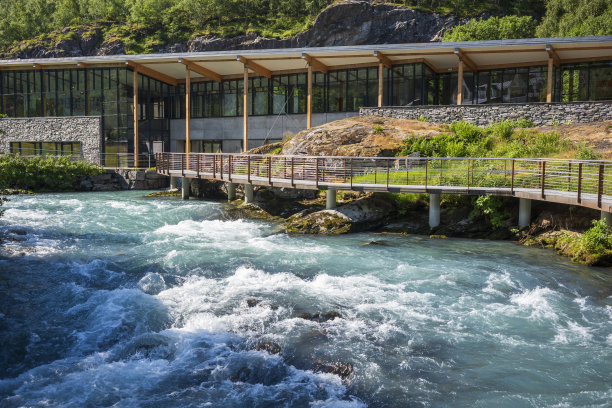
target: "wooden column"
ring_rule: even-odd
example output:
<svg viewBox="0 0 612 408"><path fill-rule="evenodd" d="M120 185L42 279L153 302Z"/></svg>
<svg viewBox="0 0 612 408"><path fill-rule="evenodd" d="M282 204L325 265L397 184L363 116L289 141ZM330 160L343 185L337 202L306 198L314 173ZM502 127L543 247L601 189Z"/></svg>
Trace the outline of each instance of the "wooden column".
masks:
<svg viewBox="0 0 612 408"><path fill-rule="evenodd" d="M383 105L383 98L384 78L384 65L381 61L379 64L378 85L378 107L382 107Z"/></svg>
<svg viewBox="0 0 612 408"><path fill-rule="evenodd" d="M244 78L243 91L244 89L243 98L243 150L245 153L248 149L248 109L249 105L248 100L248 94L249 90L248 85L248 68L245 64L244 71Z"/></svg>
<svg viewBox="0 0 612 408"><path fill-rule="evenodd" d="M185 115L186 120L185 127L186 125L185 153L191 153L191 148L190 141L191 143L190 133L191 111L190 112L191 98L191 76L189 67L186 67L186 94L185 111L186 117ZM187 162L189 163L189 159Z"/></svg>
<svg viewBox="0 0 612 408"><path fill-rule="evenodd" d="M548 103L552 102L552 87L554 78L553 77L553 58L549 56L548 61L548 66L547 87L547 93L546 102Z"/></svg>
<svg viewBox="0 0 612 408"><path fill-rule="evenodd" d="M457 100L457 105L461 105L462 103L462 95L463 75L463 61L459 59L458 66L458 79Z"/></svg>
<svg viewBox="0 0 612 408"><path fill-rule="evenodd" d="M307 95L307 129L310 129L312 126L312 68L311 64L308 64L308 83L307 88L308 86Z"/></svg>
<svg viewBox="0 0 612 408"><path fill-rule="evenodd" d="M139 130L138 126L139 122L139 116L138 85L138 71L134 68L133 75L133 106L134 104L133 113L134 142L133 154L134 152L134 167L139 167L139 161L138 157L139 153Z"/></svg>

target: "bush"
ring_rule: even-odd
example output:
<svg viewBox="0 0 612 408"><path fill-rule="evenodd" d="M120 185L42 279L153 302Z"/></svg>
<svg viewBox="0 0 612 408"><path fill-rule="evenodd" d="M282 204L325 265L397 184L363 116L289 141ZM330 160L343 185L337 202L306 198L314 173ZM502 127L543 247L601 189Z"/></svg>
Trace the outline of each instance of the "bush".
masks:
<svg viewBox="0 0 612 408"><path fill-rule="evenodd" d="M504 226L504 221L511 217L511 216L507 210L508 206L508 197L486 195L484 196L479 196L474 200L472 213L470 213L470 217L485 216L493 227L500 228Z"/></svg>
<svg viewBox="0 0 612 408"><path fill-rule="evenodd" d="M599 154L595 153L592 149L592 148L587 147L585 143L583 142L581 146L578 147L578 151L576 155L576 158L580 160L595 160L599 159Z"/></svg>
<svg viewBox="0 0 612 408"><path fill-rule="evenodd" d="M424 115L420 115L418 119L418 121L425 122L429 122L429 121Z"/></svg>
<svg viewBox="0 0 612 408"><path fill-rule="evenodd" d="M515 123L516 127L523 128L530 128L535 126L535 124L532 120L524 118L519 118Z"/></svg>
<svg viewBox="0 0 612 408"><path fill-rule="evenodd" d="M492 134L493 136L501 138L503 140L509 140L513 136L515 125L515 123L509 120L503 120L494 123L490 125L485 129L487 133Z"/></svg>
<svg viewBox="0 0 612 408"><path fill-rule="evenodd" d="M612 230L605 220L593 220L593 227L586 231L582 236L580 240L581 243L584 248L591 253L601 253L612 249Z"/></svg>
<svg viewBox="0 0 612 408"><path fill-rule="evenodd" d="M459 137L460 140L467 142L472 142L476 141L481 138L483 134L483 129L473 124L467 122L463 121L456 121L452 122L449 126L449 130Z"/></svg>
<svg viewBox="0 0 612 408"><path fill-rule="evenodd" d="M75 184L78 175L95 175L102 174L104 170L98 166L93 164L81 161L72 161L67 157L24 157L11 154L0 156L0 186L4 186L7 188L14 188L37 191L69 191L75 189Z"/></svg>

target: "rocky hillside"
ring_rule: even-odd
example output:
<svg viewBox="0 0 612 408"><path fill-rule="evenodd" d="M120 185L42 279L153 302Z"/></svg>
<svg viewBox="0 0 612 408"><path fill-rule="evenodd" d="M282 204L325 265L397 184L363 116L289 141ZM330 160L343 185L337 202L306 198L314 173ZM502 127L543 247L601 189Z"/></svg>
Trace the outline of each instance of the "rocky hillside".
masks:
<svg viewBox="0 0 612 408"><path fill-rule="evenodd" d="M215 36L195 36L186 42L153 45L149 48L135 47L115 30L110 23L99 23L83 26L62 29L32 40L24 41L13 47L0 53L0 58L6 59L21 58L41 58L128 54L142 51L159 53L178 52L193 52L250 49L301 47L315 47L345 45L398 43L439 41L446 30L461 22L451 15L446 16L414 10L399 5L383 4L373 4L365 0L346 0L327 7L316 17L311 28L287 39L267 38L252 34L223 38Z"/></svg>

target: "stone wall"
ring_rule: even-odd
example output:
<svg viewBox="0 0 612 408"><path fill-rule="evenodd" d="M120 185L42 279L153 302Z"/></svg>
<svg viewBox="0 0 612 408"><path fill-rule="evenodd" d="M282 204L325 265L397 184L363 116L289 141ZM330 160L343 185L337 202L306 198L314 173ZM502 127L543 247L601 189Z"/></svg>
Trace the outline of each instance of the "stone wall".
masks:
<svg viewBox="0 0 612 408"><path fill-rule="evenodd" d="M429 122L440 123L450 123L454 121L463 120L482 126L504 119L515 120L521 118L531 119L536 125L549 125L556 121L563 123L567 121L576 122L590 122L612 120L612 101L599 102L546 103L469 105L433 106L409 106L364 108L360 108L360 116L379 116L406 119L417 119L423 115Z"/></svg>
<svg viewBox="0 0 612 408"><path fill-rule="evenodd" d="M81 176L77 181L77 189L81 191L105 191L128 190L152 190L163 189L169 187L169 177L158 173L152 170L137 170L121 169L111 170L109 169L103 174L95 176Z"/></svg>
<svg viewBox="0 0 612 408"><path fill-rule="evenodd" d="M44 117L22 118L6 118L0 120L0 152L5 153L11 152L9 142L80 142L83 159L99 164L102 147L102 138L101 117L97 116L73 116L71 117Z"/></svg>

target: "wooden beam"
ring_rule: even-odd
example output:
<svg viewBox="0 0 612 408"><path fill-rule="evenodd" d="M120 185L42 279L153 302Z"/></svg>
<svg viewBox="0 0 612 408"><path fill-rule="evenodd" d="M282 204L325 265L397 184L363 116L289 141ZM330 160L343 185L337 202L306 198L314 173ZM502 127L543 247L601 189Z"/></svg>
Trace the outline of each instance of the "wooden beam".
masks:
<svg viewBox="0 0 612 408"><path fill-rule="evenodd" d="M481 66L479 67L481 71L505 68L521 67L536 66L540 66L547 65L548 61L546 60L542 60L544 61L525 62L517 63L511 63L491 65Z"/></svg>
<svg viewBox="0 0 612 408"><path fill-rule="evenodd" d="M379 67L378 96L378 107L382 107L383 105L383 99L384 79L384 64L382 61L379 63Z"/></svg>
<svg viewBox="0 0 612 408"><path fill-rule="evenodd" d="M249 108L248 99L249 86L248 88L249 80L248 71L249 69L245 63L244 69L243 88L243 152L249 151L248 142L248 106Z"/></svg>
<svg viewBox="0 0 612 408"><path fill-rule="evenodd" d="M263 76L267 78L271 78L272 74L271 71L264 67L251 60L248 59L242 56L237 56L237 60L244 64L245 67L252 70L261 76ZM246 76L248 77L248 70Z"/></svg>
<svg viewBox="0 0 612 408"><path fill-rule="evenodd" d="M561 62L561 61L558 55L552 46L553 45L548 44L547 46L546 44L546 51L548 54L549 60L551 57L553 61L555 66L558 68L560 66Z"/></svg>
<svg viewBox="0 0 612 408"><path fill-rule="evenodd" d="M311 129L312 125L312 87L313 83L312 76L312 66L308 64L307 79L307 129Z"/></svg>
<svg viewBox="0 0 612 408"><path fill-rule="evenodd" d="M136 70L141 74L145 75L165 83L175 86L179 83L177 79L150 68L138 63L129 60L125 62L125 66L126 65L134 70Z"/></svg>
<svg viewBox="0 0 612 408"><path fill-rule="evenodd" d="M178 61L186 66L190 70L196 73L211 79L217 82L221 82L223 77L219 74L207 68L201 66L191 61L184 58L179 58Z"/></svg>
<svg viewBox="0 0 612 408"><path fill-rule="evenodd" d="M379 61L379 62L383 64L389 69L392 67L393 63L389 58L379 51L374 51L374 55Z"/></svg>
<svg viewBox="0 0 612 408"><path fill-rule="evenodd" d="M458 80L457 101L457 105L461 105L462 103L462 95L463 75L463 61L459 59L458 68Z"/></svg>
<svg viewBox="0 0 612 408"><path fill-rule="evenodd" d="M468 68L474 73L478 72L478 66L459 48L455 48L454 50L454 54L458 57L460 61L463 61Z"/></svg>
<svg viewBox="0 0 612 408"><path fill-rule="evenodd" d="M138 167L139 163L139 111L138 113L139 107L138 92L139 94L138 85L138 70L134 70L133 73L133 106L134 104L133 113L134 143L134 147L133 151L134 155L134 167Z"/></svg>
<svg viewBox="0 0 612 408"><path fill-rule="evenodd" d="M553 74L553 64L554 62L552 57L551 56L548 60L548 64L547 83L547 93L546 102L551 104L552 100L552 96Z"/></svg>
<svg viewBox="0 0 612 408"><path fill-rule="evenodd" d="M423 58L422 61L425 65L429 67L433 72L438 73L439 71L440 70L425 58Z"/></svg>
<svg viewBox="0 0 612 408"><path fill-rule="evenodd" d="M315 69L325 74L329 73L329 68L324 64L315 58L311 56L306 53L302 53L302 59L304 59L308 65L310 65Z"/></svg>
<svg viewBox="0 0 612 408"><path fill-rule="evenodd" d="M563 64L579 63L584 62L611 61L612 57L608 55L608 56L589 57L585 58L567 59L564 59L560 62Z"/></svg>
<svg viewBox="0 0 612 408"><path fill-rule="evenodd" d="M190 135L191 113L190 109L191 103L191 70L186 66L186 90L185 113L186 122L185 124L186 128L185 139L185 153L191 153L191 144L190 146L191 139ZM189 163L189 160L186 161Z"/></svg>

